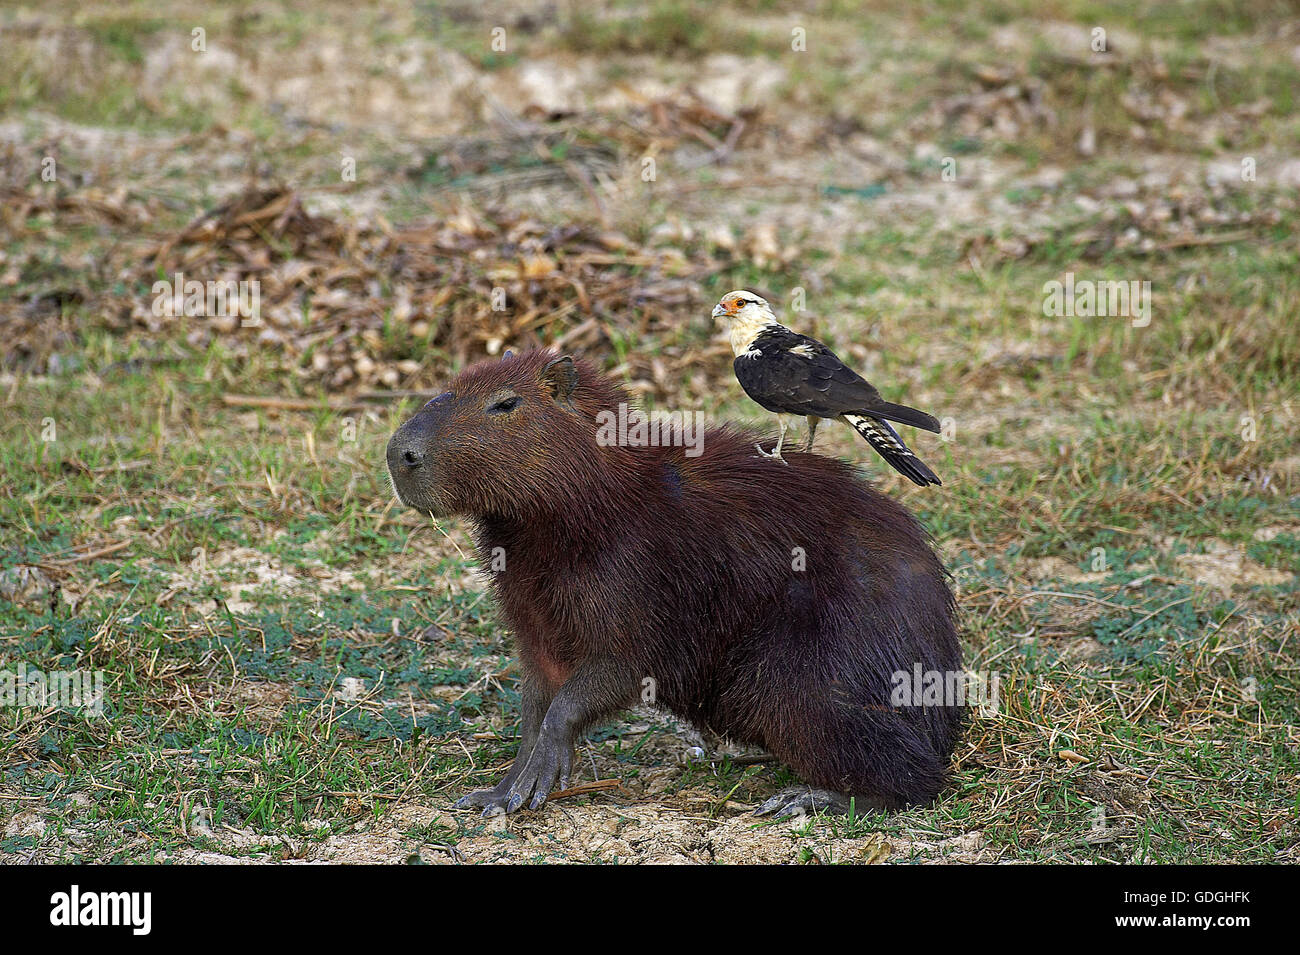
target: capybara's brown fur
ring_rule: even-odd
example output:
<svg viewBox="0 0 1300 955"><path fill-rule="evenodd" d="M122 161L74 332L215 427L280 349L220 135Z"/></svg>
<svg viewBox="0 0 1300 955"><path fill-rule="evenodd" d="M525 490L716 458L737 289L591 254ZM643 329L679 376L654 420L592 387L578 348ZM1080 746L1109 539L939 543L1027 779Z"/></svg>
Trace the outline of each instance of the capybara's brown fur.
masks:
<svg viewBox="0 0 1300 955"><path fill-rule="evenodd" d="M887 808L930 801L940 790L962 720L956 705L899 706L890 701L897 673L960 671L961 657L947 575L919 524L901 504L869 487L846 463L816 454L789 453L785 464L758 456L753 436L722 428L706 430L698 457L681 446L620 446L598 441L597 413L617 411L626 393L588 365L542 350L471 366L392 435L386 457L401 501L431 515L468 515L485 567L505 561L492 583L524 664L521 749L512 770L496 789L470 795L461 803L511 811L526 802L537 808L552 788L567 782L573 741L583 728L641 700L648 689L659 706L730 738L765 747L808 783Z"/></svg>

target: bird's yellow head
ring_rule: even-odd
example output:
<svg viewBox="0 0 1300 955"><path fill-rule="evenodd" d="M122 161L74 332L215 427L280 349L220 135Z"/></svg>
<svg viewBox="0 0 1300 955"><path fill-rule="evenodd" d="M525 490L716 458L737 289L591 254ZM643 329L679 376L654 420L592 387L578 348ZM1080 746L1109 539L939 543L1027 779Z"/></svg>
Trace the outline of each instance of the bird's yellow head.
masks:
<svg viewBox="0 0 1300 955"><path fill-rule="evenodd" d="M766 328L778 325L774 313L766 300L752 292L745 290L736 290L726 294L714 308L712 314L714 318L726 321L734 354L738 356L747 351L755 338Z"/></svg>

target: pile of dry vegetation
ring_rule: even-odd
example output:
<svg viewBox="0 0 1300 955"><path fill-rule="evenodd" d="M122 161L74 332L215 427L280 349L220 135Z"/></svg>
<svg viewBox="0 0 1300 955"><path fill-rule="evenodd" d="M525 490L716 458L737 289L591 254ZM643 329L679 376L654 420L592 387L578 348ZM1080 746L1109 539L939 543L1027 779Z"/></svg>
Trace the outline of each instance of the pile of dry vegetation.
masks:
<svg viewBox="0 0 1300 955"><path fill-rule="evenodd" d="M513 347L540 345L618 353L624 343L655 339L656 355L634 359L628 377L660 391L695 363L710 334L699 282L724 267L735 247L641 241L609 224L601 197L614 179L638 168L638 158L685 146L701 165L719 161L761 127L753 111L727 114L690 95L645 102L620 116L542 117L430 145L426 164L400 172L431 196L458 193L441 215L395 226L382 217L322 214L314 191L267 178L265 173L176 229L175 205L161 206L152 190L121 187L113 191L63 177L53 183L14 174L0 193L0 234L49 253L0 262L0 284L30 286L33 275L42 272L42 292L0 302L0 367L55 374L91 328L133 338L150 355L165 341L202 349L217 340L228 354L303 380L301 391L359 392L419 387L455 366ZM520 211L509 192L557 185L590 199L591 214L554 225ZM78 231L95 234L100 253L76 257ZM0 162L27 169L38 157L12 150ZM698 328L681 316L700 313Z"/></svg>

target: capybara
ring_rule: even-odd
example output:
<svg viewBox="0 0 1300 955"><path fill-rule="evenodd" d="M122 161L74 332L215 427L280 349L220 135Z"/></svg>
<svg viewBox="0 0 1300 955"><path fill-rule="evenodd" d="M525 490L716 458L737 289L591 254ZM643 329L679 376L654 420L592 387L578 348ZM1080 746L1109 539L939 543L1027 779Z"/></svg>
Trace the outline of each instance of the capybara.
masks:
<svg viewBox="0 0 1300 955"><path fill-rule="evenodd" d="M625 391L586 362L539 349L470 366L396 431L387 446L387 465L401 501L434 517L466 515L522 662L522 741L514 765L495 788L467 794L458 804L496 813L540 805L570 778L575 740L585 727L646 699L708 730L767 749L810 785L772 798L759 810L780 815L807 809L843 810L852 796L861 807L892 808L928 802L939 792L963 721L961 707L948 700L898 704L899 674L959 674L962 665L947 574L919 523L901 504L875 490L840 459L791 451L783 464L758 454L753 436L724 427L704 429L688 447L686 428L667 429L658 442L612 439L608 423L627 400Z"/></svg>

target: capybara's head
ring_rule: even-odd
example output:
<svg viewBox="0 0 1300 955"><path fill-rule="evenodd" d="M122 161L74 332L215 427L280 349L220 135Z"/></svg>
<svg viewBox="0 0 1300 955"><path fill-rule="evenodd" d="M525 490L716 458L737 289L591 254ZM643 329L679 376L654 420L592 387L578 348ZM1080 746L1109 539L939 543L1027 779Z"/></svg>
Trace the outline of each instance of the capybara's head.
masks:
<svg viewBox="0 0 1300 955"><path fill-rule="evenodd" d="M542 506L562 503L567 489L584 479L594 463L594 422L597 411L617 405L621 393L585 363L550 351L531 351L473 365L452 381L446 391L431 400L393 434L385 455L395 491L404 504L437 517L458 514L477 516L522 516Z"/></svg>

